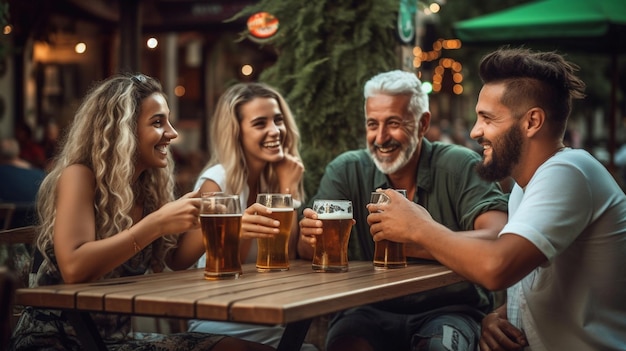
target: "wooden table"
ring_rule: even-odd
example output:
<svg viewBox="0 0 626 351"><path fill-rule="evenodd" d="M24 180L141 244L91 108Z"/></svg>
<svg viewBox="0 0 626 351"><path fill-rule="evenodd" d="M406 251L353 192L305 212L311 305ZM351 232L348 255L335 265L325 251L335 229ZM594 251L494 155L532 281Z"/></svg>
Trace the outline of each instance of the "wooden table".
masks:
<svg viewBox="0 0 626 351"><path fill-rule="evenodd" d="M45 308L65 310L87 350L106 350L88 312L105 312L147 316L244 322L269 325L282 324L287 326L277 350L298 350L304 339L313 318L353 307L432 289L462 281L461 277L438 263L412 263L407 268L390 270L374 270L372 262L350 262L348 273L316 273L312 271L310 261L294 261L289 271L281 272L257 273L254 264L243 265L243 273L239 279L213 281L203 280L203 269L197 269L114 279L90 283L56 285L33 288L17 289L15 304Z"/></svg>

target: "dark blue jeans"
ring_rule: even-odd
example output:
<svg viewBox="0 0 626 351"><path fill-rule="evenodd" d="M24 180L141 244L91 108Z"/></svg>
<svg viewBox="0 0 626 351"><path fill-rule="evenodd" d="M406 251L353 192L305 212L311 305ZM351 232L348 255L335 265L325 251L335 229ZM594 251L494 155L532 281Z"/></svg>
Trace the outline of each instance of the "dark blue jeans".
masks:
<svg viewBox="0 0 626 351"><path fill-rule="evenodd" d="M419 314L401 314L388 312L369 306L364 306L340 312L330 323L326 342L327 348L337 339L346 336L358 337L366 340L377 351L397 350L402 351L476 351L480 334L480 321L482 313L468 306L455 306L445 307Z"/></svg>

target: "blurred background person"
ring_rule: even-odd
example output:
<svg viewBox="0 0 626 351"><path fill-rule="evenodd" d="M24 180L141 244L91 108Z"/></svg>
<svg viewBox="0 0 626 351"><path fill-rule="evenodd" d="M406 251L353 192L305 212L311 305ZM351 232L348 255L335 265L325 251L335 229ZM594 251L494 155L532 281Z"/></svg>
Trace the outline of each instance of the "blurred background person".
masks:
<svg viewBox="0 0 626 351"><path fill-rule="evenodd" d="M0 141L0 202L16 204L16 208L13 214L10 225L11 228L19 227L33 224L35 220L34 209L34 205L39 187L45 176L45 172L41 169L35 167L27 161L19 157L20 151L20 146L16 139L12 138L5 138Z"/></svg>
<svg viewBox="0 0 626 351"><path fill-rule="evenodd" d="M60 134L60 128L58 124L55 120L51 119L46 124L44 131L43 138L40 144L44 152L45 158L46 160L45 165L45 169L49 169L52 165L54 156L56 155L58 146L58 142Z"/></svg>
<svg viewBox="0 0 626 351"><path fill-rule="evenodd" d="M42 169L46 166L46 156L43 148L35 141L31 127L24 123L18 123L15 129L15 135L20 147L20 152L19 157L29 162L35 166Z"/></svg>

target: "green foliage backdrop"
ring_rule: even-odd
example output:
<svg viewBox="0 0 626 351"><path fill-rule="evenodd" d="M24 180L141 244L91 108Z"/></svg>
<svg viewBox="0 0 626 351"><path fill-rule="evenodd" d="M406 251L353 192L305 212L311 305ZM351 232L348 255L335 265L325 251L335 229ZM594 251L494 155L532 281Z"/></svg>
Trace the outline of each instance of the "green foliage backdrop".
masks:
<svg viewBox="0 0 626 351"><path fill-rule="evenodd" d="M2 28L6 25L8 24L9 16L9 5L6 0L0 0L0 28ZM8 53L8 48L6 43L1 41L0 46L0 59L4 58Z"/></svg>
<svg viewBox="0 0 626 351"><path fill-rule="evenodd" d="M301 133L302 141L301 153L305 164L305 186L308 197L316 192L325 165L342 151L364 147L365 141L362 87L366 80L377 73L399 67L400 61L397 49L399 42L396 38L395 29L399 0L366 0L360 1L344 0L285 1L263 0L237 14L233 19L245 17L260 11L266 11L277 17L280 22L278 34L264 45L271 45L278 53L276 63L261 73L260 80L273 86L283 93L294 113Z"/></svg>

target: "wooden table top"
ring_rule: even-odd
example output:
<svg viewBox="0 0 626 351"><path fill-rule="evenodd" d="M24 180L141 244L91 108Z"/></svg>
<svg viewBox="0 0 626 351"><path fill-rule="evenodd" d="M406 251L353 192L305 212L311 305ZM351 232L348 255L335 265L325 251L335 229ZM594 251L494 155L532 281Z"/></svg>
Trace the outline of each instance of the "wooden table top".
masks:
<svg viewBox="0 0 626 351"><path fill-rule="evenodd" d="M253 264L243 265L243 273L239 279L210 281L203 278L203 269L196 269L113 279L91 283L54 285L34 288L17 289L16 304L55 309L67 309L85 311L122 313L135 315L233 321L263 324L283 324L315 317L353 307L389 299L456 283L464 279L442 265L435 263L411 263L407 268L388 270L374 270L372 262L350 262L348 273L317 273L312 270L310 261L293 261L289 271L258 273Z"/></svg>

